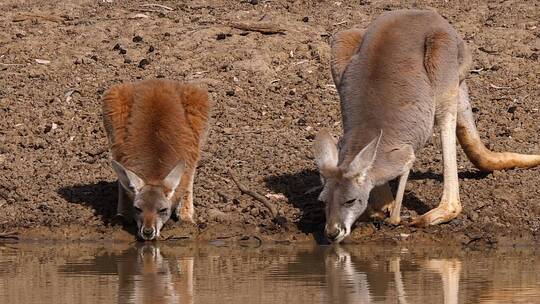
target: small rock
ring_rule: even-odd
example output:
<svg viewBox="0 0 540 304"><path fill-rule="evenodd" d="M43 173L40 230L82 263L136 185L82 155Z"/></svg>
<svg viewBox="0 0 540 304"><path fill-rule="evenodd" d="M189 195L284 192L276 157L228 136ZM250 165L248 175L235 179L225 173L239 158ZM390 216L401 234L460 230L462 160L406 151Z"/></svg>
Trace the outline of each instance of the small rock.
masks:
<svg viewBox="0 0 540 304"><path fill-rule="evenodd" d="M150 46L148 50L148 53L150 53L154 52L155 48L152 46Z"/></svg>
<svg viewBox="0 0 540 304"><path fill-rule="evenodd" d="M229 220L229 216L225 213L217 209L211 209L209 210L208 211L208 216L210 220L212 220L220 222L224 222Z"/></svg>
<svg viewBox="0 0 540 304"><path fill-rule="evenodd" d="M124 49L120 49L119 52L121 54L126 54L127 52L128 51Z"/></svg>
<svg viewBox="0 0 540 304"><path fill-rule="evenodd" d="M113 47L113 50L120 50L121 48L120 44L116 43L118 44L114 44L116 45Z"/></svg>
<svg viewBox="0 0 540 304"><path fill-rule="evenodd" d="M124 63L128 64L132 62L133 61L129 58L125 58L124 61Z"/></svg>
<svg viewBox="0 0 540 304"><path fill-rule="evenodd" d="M98 59L97 55L92 55L90 58L95 61L98 61Z"/></svg>
<svg viewBox="0 0 540 304"><path fill-rule="evenodd" d="M250 0L249 3L253 5L257 5L259 2L259 0Z"/></svg>
<svg viewBox="0 0 540 304"><path fill-rule="evenodd" d="M517 110L517 106L512 106L508 108L507 111L507 112L512 114Z"/></svg>
<svg viewBox="0 0 540 304"><path fill-rule="evenodd" d="M230 91L226 91L226 95L229 96L235 96L235 91L233 90L228 90Z"/></svg>
<svg viewBox="0 0 540 304"><path fill-rule="evenodd" d="M146 65L150 64L150 61L147 59L145 58L143 59L139 62L138 67L144 69Z"/></svg>
<svg viewBox="0 0 540 304"><path fill-rule="evenodd" d="M143 41L143 38L141 36L137 35L133 37L132 41L136 43L139 43Z"/></svg>
<svg viewBox="0 0 540 304"><path fill-rule="evenodd" d="M304 22L308 22L309 21L309 17L307 16L306 16L302 18L303 23Z"/></svg>
<svg viewBox="0 0 540 304"><path fill-rule="evenodd" d="M51 61L43 59L35 59L35 62L39 64L43 64L45 65L50 64Z"/></svg>
<svg viewBox="0 0 540 304"><path fill-rule="evenodd" d="M217 33L216 40L223 40L228 36L224 33L219 33L218 35Z"/></svg>
<svg viewBox="0 0 540 304"><path fill-rule="evenodd" d="M479 216L477 212L475 211L471 211L468 213L468 217L471 221L475 222L477 221Z"/></svg>
<svg viewBox="0 0 540 304"><path fill-rule="evenodd" d="M145 18L146 19L150 18L149 16L141 13L137 14L136 14L131 17L133 19Z"/></svg>
<svg viewBox="0 0 540 304"><path fill-rule="evenodd" d="M314 140L316 136L314 135L316 134L310 134L305 137L307 140Z"/></svg>
<svg viewBox="0 0 540 304"><path fill-rule="evenodd" d="M495 71L499 70L501 68L497 65L493 65L490 69L490 70Z"/></svg>
<svg viewBox="0 0 540 304"><path fill-rule="evenodd" d="M281 216L276 216L273 220L277 225L282 226L286 225L287 221L287 219L285 217Z"/></svg>
<svg viewBox="0 0 540 304"><path fill-rule="evenodd" d="M251 215L256 217L257 216L258 216L260 212L258 208L254 208L252 209L251 209L250 213Z"/></svg>

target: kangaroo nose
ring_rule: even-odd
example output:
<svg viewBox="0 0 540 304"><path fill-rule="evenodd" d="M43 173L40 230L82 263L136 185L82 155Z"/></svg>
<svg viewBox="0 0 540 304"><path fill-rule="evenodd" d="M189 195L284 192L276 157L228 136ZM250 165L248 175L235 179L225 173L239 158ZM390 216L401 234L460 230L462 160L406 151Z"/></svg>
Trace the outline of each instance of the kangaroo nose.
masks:
<svg viewBox="0 0 540 304"><path fill-rule="evenodd" d="M152 239L155 231L153 227L147 228L148 227L144 227L142 230L143 237L146 239Z"/></svg>
<svg viewBox="0 0 540 304"><path fill-rule="evenodd" d="M333 241L337 239L337 238L341 233L341 228L337 225L332 225L330 226L326 225L325 230L325 234L327 238L331 241Z"/></svg>

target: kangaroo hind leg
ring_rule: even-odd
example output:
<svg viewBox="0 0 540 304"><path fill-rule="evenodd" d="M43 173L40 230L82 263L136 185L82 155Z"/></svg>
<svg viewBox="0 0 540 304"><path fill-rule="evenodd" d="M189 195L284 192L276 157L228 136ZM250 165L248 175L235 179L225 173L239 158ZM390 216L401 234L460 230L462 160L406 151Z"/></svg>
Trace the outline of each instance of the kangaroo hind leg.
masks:
<svg viewBox="0 0 540 304"><path fill-rule="evenodd" d="M444 186L443 193L439 206L414 220L413 224L419 226L434 225L450 221L456 217L462 210L459 195L456 148L456 134L457 110L459 95L459 71L457 39L447 32L438 32L427 38L426 43L425 67L435 93L435 104L436 110L435 119L440 128L440 133L442 142Z"/></svg>

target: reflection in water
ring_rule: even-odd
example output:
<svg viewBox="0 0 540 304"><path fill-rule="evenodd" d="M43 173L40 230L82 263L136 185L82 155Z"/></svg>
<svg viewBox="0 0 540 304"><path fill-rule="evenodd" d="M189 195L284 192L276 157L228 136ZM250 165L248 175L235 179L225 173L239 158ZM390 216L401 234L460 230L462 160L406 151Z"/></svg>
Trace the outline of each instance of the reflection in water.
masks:
<svg viewBox="0 0 540 304"><path fill-rule="evenodd" d="M155 243L146 244L56 245L49 246L26 244L0 245L0 303L277 303L509 303L532 303L540 296L540 259L532 249L482 252L468 252L417 248L413 251L397 248L354 246L343 247L337 246L320 247L300 246L265 246L253 249L239 247L177 246Z"/></svg>
<svg viewBox="0 0 540 304"><path fill-rule="evenodd" d="M123 254L125 258L118 261L118 274L119 282L118 303L193 303L193 257L178 260L170 259L165 259L161 253L159 247L152 244L147 244L134 249L132 255L129 251Z"/></svg>

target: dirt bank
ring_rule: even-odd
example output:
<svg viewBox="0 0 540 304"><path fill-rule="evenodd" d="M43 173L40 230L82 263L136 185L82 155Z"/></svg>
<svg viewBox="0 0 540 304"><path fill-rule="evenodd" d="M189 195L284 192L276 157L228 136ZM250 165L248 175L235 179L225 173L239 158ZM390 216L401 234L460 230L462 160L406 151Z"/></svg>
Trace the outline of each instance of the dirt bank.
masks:
<svg viewBox="0 0 540 304"><path fill-rule="evenodd" d="M110 167L105 135L100 118L99 98L106 89L119 82L159 77L200 82L207 86L214 101L213 124L196 179L195 198L197 227L166 227L163 235L206 239L255 235L264 239L294 241L316 239L324 222L322 208L316 199L317 191L309 191L320 184L310 152L314 136L321 127L330 128L335 136L340 132L339 103L329 72L329 38L331 34L356 24L366 25L380 12L413 6L402 1L263 1L191 1L187 4L171 1L159 2L173 9L144 5L149 1L72 1L61 6L45 1L4 1L0 6L0 149L0 231L14 231L25 239L133 239L128 229L111 223L116 204L115 178ZM493 150L513 150L527 153L540 152L540 91L539 86L540 12L539 3L534 1L491 3L473 0L465 2L418 1L418 7L434 6L461 32L472 48L475 71L468 80L480 135ZM377 223L361 223L350 239L360 242L372 241L426 243L489 244L537 241L540 236L540 168L483 174L474 169L460 150L458 159L463 213L451 223L425 229L402 227L395 228ZM404 218L416 216L436 206L442 191L441 161L439 139L436 134L419 156L406 190ZM227 174L230 168L249 188L263 194L276 194L271 199L287 222L275 224L260 203L240 193ZM285 34L267 34L230 27L230 23L259 21L277 24Z"/></svg>

